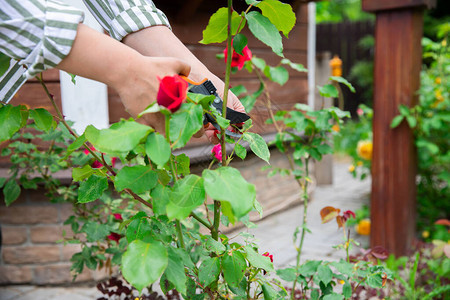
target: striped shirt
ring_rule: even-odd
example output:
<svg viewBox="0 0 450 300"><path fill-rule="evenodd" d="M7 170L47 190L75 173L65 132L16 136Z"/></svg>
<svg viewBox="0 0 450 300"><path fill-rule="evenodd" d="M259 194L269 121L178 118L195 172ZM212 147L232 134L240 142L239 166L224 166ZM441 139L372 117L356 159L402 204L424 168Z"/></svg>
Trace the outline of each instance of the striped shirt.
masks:
<svg viewBox="0 0 450 300"><path fill-rule="evenodd" d="M27 79L35 76L46 69L53 68L69 54L76 35L78 25L83 19L83 11L55 0L0 0L0 55L11 57L9 68L0 78L0 101L6 103L10 100ZM84 0L85 4L108 34L112 37L120 41L128 34L150 26L161 25L169 26L169 22L164 14L157 9L151 0Z"/></svg>

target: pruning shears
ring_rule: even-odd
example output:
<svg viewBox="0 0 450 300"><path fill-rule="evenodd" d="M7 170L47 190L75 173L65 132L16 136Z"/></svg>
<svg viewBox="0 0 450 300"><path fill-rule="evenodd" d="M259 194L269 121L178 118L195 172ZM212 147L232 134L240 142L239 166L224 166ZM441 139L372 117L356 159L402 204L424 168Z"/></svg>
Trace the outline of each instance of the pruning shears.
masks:
<svg viewBox="0 0 450 300"><path fill-rule="evenodd" d="M214 95L215 97L211 103L211 107L214 107L222 116L223 101L217 93L217 89L211 81L206 78L199 82L195 82L185 76L181 76L183 80L187 82L189 86L188 88L189 92L198 94L207 95ZM225 118L229 120L231 125L241 124L251 118L247 114L239 112L227 107L226 116ZM217 130L221 130L214 116L206 112L203 117L203 124L205 125L211 123ZM232 137L240 138L243 135L226 129L225 134Z"/></svg>

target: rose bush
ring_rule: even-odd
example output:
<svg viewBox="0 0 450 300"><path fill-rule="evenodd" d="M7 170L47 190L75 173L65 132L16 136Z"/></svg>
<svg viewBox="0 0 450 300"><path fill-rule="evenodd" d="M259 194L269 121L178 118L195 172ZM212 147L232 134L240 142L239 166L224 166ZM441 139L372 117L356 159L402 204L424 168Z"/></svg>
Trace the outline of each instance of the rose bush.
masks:
<svg viewBox="0 0 450 300"><path fill-rule="evenodd" d="M230 122L210 106L212 97L187 93L187 84L178 76L162 77L156 101L141 114L160 112L165 116L165 136L132 119L121 121L101 130L89 125L83 134L78 137L60 113L56 118L61 124L58 129L66 134L62 142L70 144L55 157L55 163L65 161L64 168L72 168L73 188L69 194L76 207L74 214L64 223L71 226L74 236L64 236L64 243L80 243L82 250L72 257L72 271L75 276L86 268L107 268L111 273L116 268L127 281L140 292L158 282L165 295L174 288L186 299L257 299L263 297L267 299L294 298L299 284L302 296L317 299L351 298L352 290L357 284L381 288L385 269L369 264L353 264L347 260L336 263L321 261L301 262L302 246L308 229L306 220L310 179L309 166L312 159L318 160L332 151L328 138L333 127L349 114L335 108L313 111L308 105L296 104L293 110L275 112L269 109L270 121L278 131L271 144L287 155L291 165L289 169L268 166L272 173L291 174L297 181L304 206L304 217L301 225L296 231L294 240L299 242L296 264L275 272L281 279L292 284L291 295L275 276L272 254L261 254L257 244L247 239L241 244L223 234L218 228L239 222L250 225L248 213L252 211L262 213L254 185L246 181L238 170L228 165L236 156L244 160L249 150L240 143L244 140L252 152L266 162L270 160L269 146L259 134L249 132L253 123L250 119L238 128L241 135L235 138L225 135ZM300 71L305 71L304 67L283 57L281 31L286 37L296 22L291 6L275 0L258 1L247 1L249 8L240 15L232 9L230 0L227 8L221 8L212 16L204 33L202 43L220 43L227 40L226 57L232 57L227 63L224 103L226 108L229 81L233 60L232 51L244 57L236 57L234 64L239 69L244 62L261 80L261 90L242 98L249 112L266 85L265 80L271 80L283 86L290 76L284 66ZM191 174L189 157L183 154L175 155L175 150L183 147L202 126L205 112L214 117L221 128L218 137L221 143L212 151L216 159L200 175ZM29 116L33 126L50 135L55 133L55 122L48 112L7 105L0 110L0 141L10 139L27 123ZM247 46L247 40L240 31L247 25L252 33L281 57L280 66L270 66L260 58L253 56ZM18 197L16 178L20 172L13 172L10 178L0 181L8 206ZM323 97L332 97L338 92L331 82L341 82L352 88L351 84L341 77L330 77L330 84L318 88ZM80 148L86 149L101 166L94 168L86 155L79 159ZM343 228L352 213L347 211L336 219ZM270 107L270 94L267 90L262 101ZM345 281L342 291L333 288L339 280ZM220 152L228 144L232 149L230 156ZM104 157L117 157L118 164L114 165ZM111 185L118 196L114 199L108 190ZM49 177L45 169L41 168L43 179ZM344 246L347 251L351 242L349 236ZM52 95L48 93L49 99L54 102Z"/></svg>

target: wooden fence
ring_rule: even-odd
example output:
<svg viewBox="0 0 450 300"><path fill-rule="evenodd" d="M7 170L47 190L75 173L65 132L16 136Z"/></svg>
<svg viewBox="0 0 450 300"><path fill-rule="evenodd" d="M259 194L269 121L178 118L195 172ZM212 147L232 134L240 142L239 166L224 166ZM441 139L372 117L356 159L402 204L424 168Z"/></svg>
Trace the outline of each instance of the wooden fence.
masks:
<svg viewBox="0 0 450 300"><path fill-rule="evenodd" d="M369 50L364 49L359 46L359 41L365 36L374 34L374 23L369 21L364 22L349 22L326 24L318 24L316 31L316 49L317 53L326 52L330 52L332 56L336 54L340 57L343 63L343 77L348 79L352 66L354 66L356 62L364 60L368 61L373 59L373 53ZM361 88L355 85L357 92L354 94L343 88L345 100L345 109L348 110L354 114L358 105L363 102L361 98Z"/></svg>

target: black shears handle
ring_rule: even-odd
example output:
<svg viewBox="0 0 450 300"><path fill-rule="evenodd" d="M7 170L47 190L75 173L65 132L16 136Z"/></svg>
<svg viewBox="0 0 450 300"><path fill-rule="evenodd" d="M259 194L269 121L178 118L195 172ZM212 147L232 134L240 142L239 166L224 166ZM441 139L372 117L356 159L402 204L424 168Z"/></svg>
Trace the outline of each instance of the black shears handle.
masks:
<svg viewBox="0 0 450 300"><path fill-rule="evenodd" d="M213 106L222 116L223 105L223 101L217 93L217 89L211 81L205 78L202 82L195 82L191 80L184 76L180 76L189 84L189 92L198 94L207 95L214 95L215 97L211 104L212 108ZM246 121L251 118L247 114L239 112L227 107L226 116L227 119L230 120L230 124L240 124ZM203 123L205 124L211 123L216 129L220 130L220 127L213 116L205 112L203 119ZM233 137L239 138L243 135L231 131L226 129L226 134Z"/></svg>

